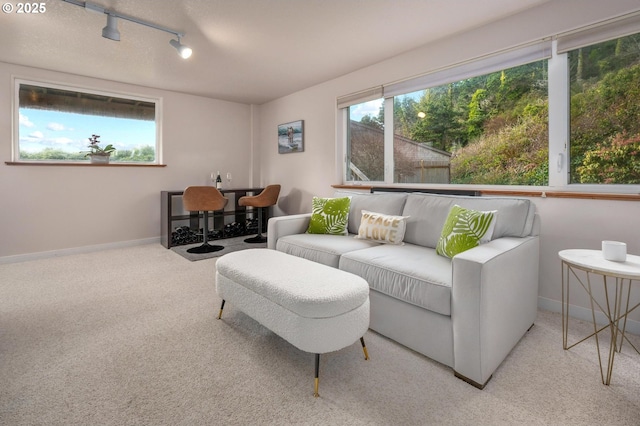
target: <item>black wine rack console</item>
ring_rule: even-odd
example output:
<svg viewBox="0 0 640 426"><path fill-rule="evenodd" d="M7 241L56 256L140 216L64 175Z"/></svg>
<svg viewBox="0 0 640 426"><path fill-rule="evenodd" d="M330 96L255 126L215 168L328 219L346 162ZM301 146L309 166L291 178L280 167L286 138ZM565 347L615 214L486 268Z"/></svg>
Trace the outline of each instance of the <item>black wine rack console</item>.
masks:
<svg viewBox="0 0 640 426"><path fill-rule="evenodd" d="M183 191L161 191L161 244L168 249L174 246L202 242L202 229L201 222L203 218L203 213L185 211L182 207L182 200ZM224 211L209 213L209 220L213 222L213 226L209 226L209 240L257 234L258 221L257 216L258 209L247 208L238 205L238 201L242 196L259 194L264 188L243 188L239 189L224 189L220 191L231 200ZM271 209L263 209L263 232L265 232Z"/></svg>

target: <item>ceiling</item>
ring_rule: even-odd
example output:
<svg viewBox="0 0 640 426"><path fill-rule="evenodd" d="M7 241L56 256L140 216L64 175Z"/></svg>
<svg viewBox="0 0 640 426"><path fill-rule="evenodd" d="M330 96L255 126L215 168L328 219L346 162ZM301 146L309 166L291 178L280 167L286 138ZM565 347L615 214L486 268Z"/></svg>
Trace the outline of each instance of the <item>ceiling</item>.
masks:
<svg viewBox="0 0 640 426"><path fill-rule="evenodd" d="M51 0L46 3L46 12L41 14L0 13L0 61L163 89L249 104L261 104L376 63L441 38L489 23L548 1L544 0L487 0L480 3L475 0L93 0L92 4L184 33L182 42L194 49L192 57L184 61L170 45L171 34L120 19L118 23L122 41L117 42L101 37L107 16L61 0Z"/></svg>

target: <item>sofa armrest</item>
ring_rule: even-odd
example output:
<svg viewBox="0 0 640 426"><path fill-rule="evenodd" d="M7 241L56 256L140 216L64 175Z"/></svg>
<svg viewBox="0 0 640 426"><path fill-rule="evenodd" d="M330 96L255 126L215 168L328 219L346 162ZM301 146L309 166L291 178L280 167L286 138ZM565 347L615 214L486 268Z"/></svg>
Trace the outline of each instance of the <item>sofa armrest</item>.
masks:
<svg viewBox="0 0 640 426"><path fill-rule="evenodd" d="M454 348L454 369L457 375L479 387L483 387L496 369L534 322L537 314L539 249L539 239L536 235L522 238L500 238L462 253L453 258L451 314L453 328Z"/></svg>
<svg viewBox="0 0 640 426"><path fill-rule="evenodd" d="M282 237L287 235L300 234L305 233L308 228L311 216L311 212L303 214L280 216L270 218L268 222L267 239L267 247L270 249L276 249L277 240Z"/></svg>

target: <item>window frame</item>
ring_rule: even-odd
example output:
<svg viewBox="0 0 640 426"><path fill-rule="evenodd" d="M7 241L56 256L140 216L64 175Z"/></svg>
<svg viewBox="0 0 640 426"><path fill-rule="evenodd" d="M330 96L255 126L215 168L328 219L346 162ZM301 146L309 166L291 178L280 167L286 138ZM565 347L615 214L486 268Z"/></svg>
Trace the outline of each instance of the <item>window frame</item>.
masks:
<svg viewBox="0 0 640 426"><path fill-rule="evenodd" d="M27 78L13 76L12 121L11 164L18 165L22 164L57 165L83 165L90 164L86 161L64 160L28 160L20 159L20 125L19 121L20 111L20 88L22 84L70 91L108 97L115 97L129 100L146 102L154 104L155 140L155 160L151 162L114 162L104 166L163 166L162 145L162 98L141 95L128 92L100 89L90 87L52 81Z"/></svg>

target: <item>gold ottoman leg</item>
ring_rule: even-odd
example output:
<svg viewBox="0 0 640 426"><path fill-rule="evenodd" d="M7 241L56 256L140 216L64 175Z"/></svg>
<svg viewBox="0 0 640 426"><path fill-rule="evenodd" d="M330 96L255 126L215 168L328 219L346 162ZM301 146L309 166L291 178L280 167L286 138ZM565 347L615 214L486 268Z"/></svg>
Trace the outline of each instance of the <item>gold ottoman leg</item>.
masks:
<svg viewBox="0 0 640 426"><path fill-rule="evenodd" d="M225 301L223 298L219 313L218 319L221 319L222 314L225 303Z"/></svg>
<svg viewBox="0 0 640 426"><path fill-rule="evenodd" d="M368 353L363 337L360 338L360 339L362 346L365 357L365 360L369 360L369 356Z"/></svg>
<svg viewBox="0 0 640 426"><path fill-rule="evenodd" d="M318 389L319 387L319 368L320 354L315 354L315 370L314 391L314 397L319 397Z"/></svg>

